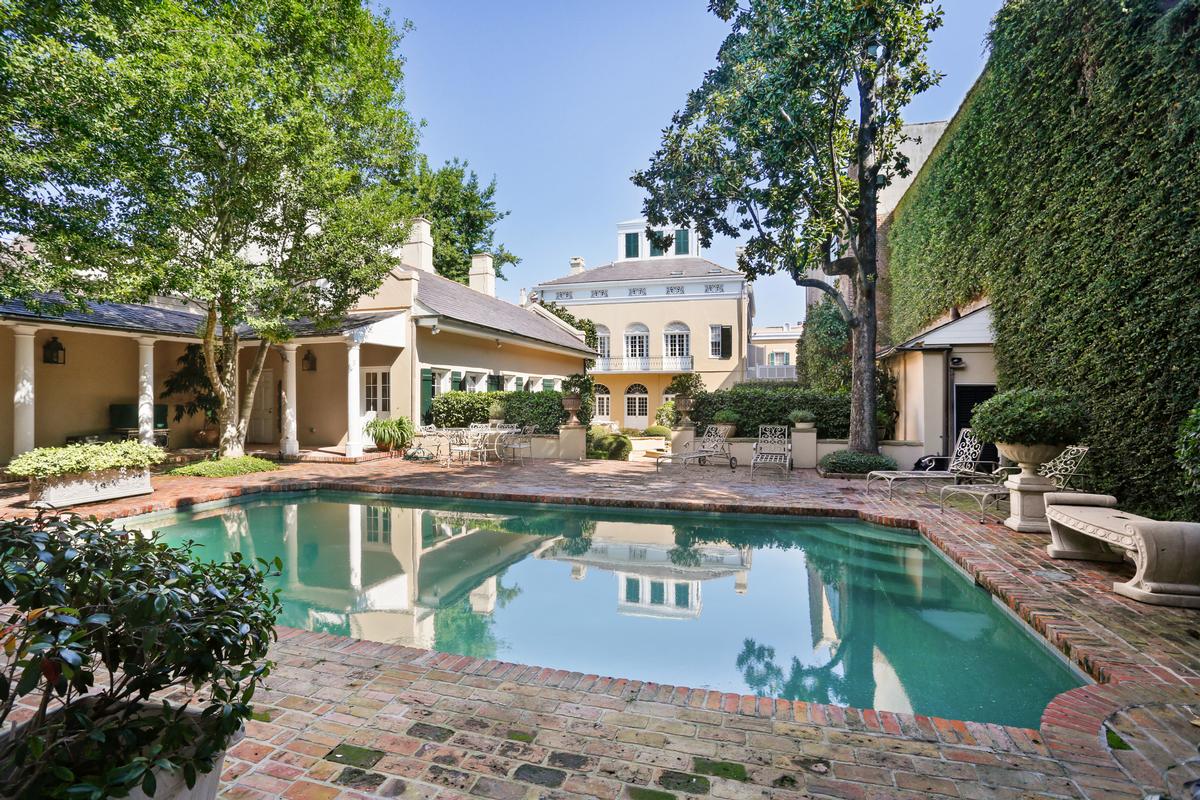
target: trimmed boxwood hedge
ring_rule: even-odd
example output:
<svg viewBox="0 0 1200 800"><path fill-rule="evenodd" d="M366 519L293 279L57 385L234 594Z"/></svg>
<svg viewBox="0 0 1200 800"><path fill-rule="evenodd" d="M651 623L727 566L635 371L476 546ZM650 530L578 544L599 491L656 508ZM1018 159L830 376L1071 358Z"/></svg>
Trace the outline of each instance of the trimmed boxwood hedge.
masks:
<svg viewBox="0 0 1200 800"><path fill-rule="evenodd" d="M848 450L841 450L829 453L822 457L818 463L821 472L833 474L865 474L878 470L894 470L898 469L896 460L884 455L864 453Z"/></svg>
<svg viewBox="0 0 1200 800"><path fill-rule="evenodd" d="M823 394L788 384L771 385L757 384L739 385L729 389L701 393L694 398L694 408L690 415L700 431L713 422L715 414L721 410L730 410L738 416L738 430L749 436L756 436L760 425L789 425L789 413L803 408L814 413L818 436L825 438L847 438L849 430L850 404L849 394Z"/></svg>
<svg viewBox="0 0 1200 800"><path fill-rule="evenodd" d="M522 427L535 426L538 433L556 434L559 426L567 422L570 414L562 407L562 393L557 391L525 392L473 392L453 391L439 395L433 399L431 410L434 424L439 427L457 428L488 421L490 408L495 401L503 407L505 423ZM593 403L587 398L577 416L586 426L591 420Z"/></svg>
<svg viewBox="0 0 1200 800"><path fill-rule="evenodd" d="M1092 422L1086 435L1095 489L1120 496L1124 506L1153 516L1191 517L1200 512L1200 499L1184 493L1186 480L1174 457L1180 425L1198 398L1200 365L1200 131L1200 0L1028 0L1006 4L995 16L989 65L892 217L888 281L893 338L899 340L956 306L986 294L992 300L998 373L1002 388L1042 386L1066 389L1085 403Z"/></svg>

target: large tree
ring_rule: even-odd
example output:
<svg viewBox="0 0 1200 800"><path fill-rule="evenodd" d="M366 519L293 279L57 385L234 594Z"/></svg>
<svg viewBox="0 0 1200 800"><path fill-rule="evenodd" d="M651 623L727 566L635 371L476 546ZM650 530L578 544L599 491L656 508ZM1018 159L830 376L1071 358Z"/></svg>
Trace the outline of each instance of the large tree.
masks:
<svg viewBox="0 0 1200 800"><path fill-rule="evenodd" d="M940 80L924 60L930 34L941 24L941 11L923 0L744 0L710 0L709 9L732 27L718 53L717 63L674 116L647 168L632 179L649 193L644 208L649 226L692 223L706 246L716 234L747 238L738 267L751 278L784 270L799 285L818 289L831 296L852 331L851 450L876 452L876 388L877 194L895 174L908 174L900 112L911 99ZM847 277L850 290L844 293L813 272Z"/></svg>
<svg viewBox="0 0 1200 800"><path fill-rule="evenodd" d="M403 108L397 31L357 0L249 0L132 0L120 3L27 3L5 6L4 72L0 73L0 111L7 126L0 144L0 172L4 172L0 219L7 237L0 290L12 293L51 287L79 296L134 300L167 293L196 302L207 316L201 331L205 368L219 404L222 456L241 454L255 391L270 344L288 338L287 320L306 317L328 322L342 316L361 295L375 290L394 263L413 210L406 188L415 166L415 129ZM258 341L239 402L238 359L217 356L236 353L246 333ZM12 246L14 234L32 245Z"/></svg>
<svg viewBox="0 0 1200 800"><path fill-rule="evenodd" d="M497 276L503 278L504 267L518 264L520 259L495 240L497 224L510 213L499 210L495 199L496 189L495 176L485 186L466 161L452 160L435 169L422 157L414 176L413 191L418 212L430 220L434 242L434 264L437 274L464 283L468 282L471 256L477 253L492 253Z"/></svg>

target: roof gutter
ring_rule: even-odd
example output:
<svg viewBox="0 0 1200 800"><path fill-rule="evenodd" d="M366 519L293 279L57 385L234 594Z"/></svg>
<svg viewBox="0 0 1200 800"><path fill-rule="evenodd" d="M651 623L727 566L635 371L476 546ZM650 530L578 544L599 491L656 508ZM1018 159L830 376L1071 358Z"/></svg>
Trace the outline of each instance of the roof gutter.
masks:
<svg viewBox="0 0 1200 800"><path fill-rule="evenodd" d="M475 338L490 339L498 343L508 343L584 358L595 358L599 354L584 345L574 348L550 343L543 340L508 332L503 332L483 326L476 325L436 314L413 317L418 327L430 329L436 327L441 331L451 332Z"/></svg>

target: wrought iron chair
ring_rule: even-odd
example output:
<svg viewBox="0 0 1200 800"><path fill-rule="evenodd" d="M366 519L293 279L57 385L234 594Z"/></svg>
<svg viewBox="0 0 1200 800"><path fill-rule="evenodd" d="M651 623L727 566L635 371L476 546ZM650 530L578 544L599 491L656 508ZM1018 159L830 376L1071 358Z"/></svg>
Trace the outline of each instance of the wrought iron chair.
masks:
<svg viewBox="0 0 1200 800"><path fill-rule="evenodd" d="M946 499L953 496L967 496L976 500L982 513L992 503L996 504L1008 498L1010 490L1003 484L1013 472L1019 472L1020 468L1015 466L1001 466L993 471L990 482L948 486L942 487L939 493L939 503L944 513ZM1055 486L1057 491L1073 491L1070 482L1080 476L1081 468L1089 449L1088 445L1073 445L1067 447L1056 457L1042 464L1037 470L1038 474L1050 480Z"/></svg>
<svg viewBox="0 0 1200 800"><path fill-rule="evenodd" d="M498 444L499 449L508 452L512 461L516 463L523 463L524 458L531 456L532 450L532 437L537 431L536 426L531 425L521 429L516 428L500 437Z"/></svg>
<svg viewBox="0 0 1200 800"><path fill-rule="evenodd" d="M970 428L964 428L960 433L947 469L943 470L932 469L933 459L929 459L930 468L921 470L878 470L868 473L864 492L868 494L873 480L884 480L888 487L888 496L890 497L896 481L918 480L923 482L927 491L931 480L951 480L957 483L963 481L991 480L993 476L993 470L998 466L995 462L979 460L984 445L974 434ZM992 469L980 469L985 465Z"/></svg>
<svg viewBox="0 0 1200 800"><path fill-rule="evenodd" d="M721 426L709 425L700 441L687 444L681 452L655 456L656 472L660 469L663 463L678 463L686 467L689 463L696 462L702 466L706 465L709 458L719 459L727 461L731 470L736 468L737 460L732 454L725 429Z"/></svg>
<svg viewBox="0 0 1200 800"><path fill-rule="evenodd" d="M754 444L751 465L751 478L753 479L756 469L762 467L772 467L780 469L785 477L791 467L791 439L790 432L787 426L770 425L761 425L759 429L758 439Z"/></svg>

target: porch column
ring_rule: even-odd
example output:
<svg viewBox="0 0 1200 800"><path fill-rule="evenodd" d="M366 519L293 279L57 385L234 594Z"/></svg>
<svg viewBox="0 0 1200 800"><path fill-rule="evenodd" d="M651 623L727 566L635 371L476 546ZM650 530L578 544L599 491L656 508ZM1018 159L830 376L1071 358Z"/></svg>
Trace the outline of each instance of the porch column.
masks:
<svg viewBox="0 0 1200 800"><path fill-rule="evenodd" d="M360 343L352 340L347 343L348 350L347 387L347 439L345 453L347 457L358 457L362 455L362 426L360 402Z"/></svg>
<svg viewBox="0 0 1200 800"><path fill-rule="evenodd" d="M299 454L297 430L296 352L298 347L297 343L286 343L281 346L281 354L284 370L284 381L282 419L282 439L280 443L280 451L282 456L295 456Z"/></svg>
<svg viewBox="0 0 1200 800"><path fill-rule="evenodd" d="M293 503L283 506L283 520L286 558L284 564L286 585L293 589L299 585L298 572L298 505Z"/></svg>
<svg viewBox="0 0 1200 800"><path fill-rule="evenodd" d="M351 504L348 507L348 516L349 578L352 590L359 591L362 587L362 523L363 505Z"/></svg>
<svg viewBox="0 0 1200 800"><path fill-rule="evenodd" d="M13 451L15 455L34 449L35 423L35 377L34 336L37 328L23 326L13 328L14 342Z"/></svg>
<svg viewBox="0 0 1200 800"><path fill-rule="evenodd" d="M139 356L138 379L138 440L144 444L154 444L154 402L155 398L154 371L154 349L155 339L148 337L137 338Z"/></svg>

